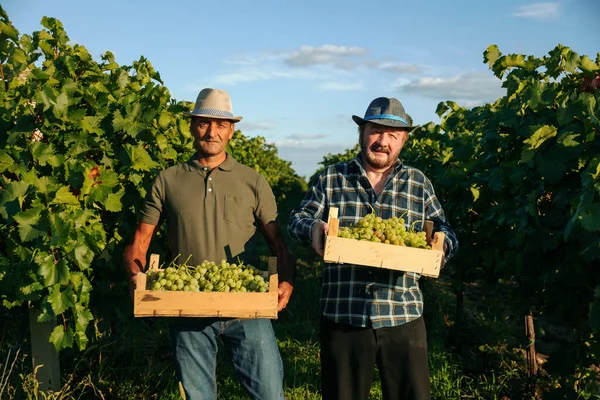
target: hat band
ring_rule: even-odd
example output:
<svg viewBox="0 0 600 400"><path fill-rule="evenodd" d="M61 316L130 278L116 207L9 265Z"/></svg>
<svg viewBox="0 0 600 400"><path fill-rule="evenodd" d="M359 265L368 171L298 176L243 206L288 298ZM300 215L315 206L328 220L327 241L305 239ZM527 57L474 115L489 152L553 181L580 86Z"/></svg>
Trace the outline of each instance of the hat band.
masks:
<svg viewBox="0 0 600 400"><path fill-rule="evenodd" d="M234 118L234 117L233 113L221 110L205 108L194 109L193 113L196 114L214 115L215 116L229 118Z"/></svg>
<svg viewBox="0 0 600 400"><path fill-rule="evenodd" d="M377 119L388 119L400 121L407 125L408 125L408 123L406 119L392 114L381 114L377 115L374 115L363 118L367 121Z"/></svg>

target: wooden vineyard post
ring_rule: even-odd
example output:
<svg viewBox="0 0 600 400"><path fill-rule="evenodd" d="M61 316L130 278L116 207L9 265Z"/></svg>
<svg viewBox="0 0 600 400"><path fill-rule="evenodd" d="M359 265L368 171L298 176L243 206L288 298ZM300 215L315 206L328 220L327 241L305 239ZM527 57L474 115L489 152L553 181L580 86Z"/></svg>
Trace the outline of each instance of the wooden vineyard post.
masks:
<svg viewBox="0 0 600 400"><path fill-rule="evenodd" d="M525 315L525 333L528 340L528 347L526 352L527 356L527 364L528 376L533 376L537 375L537 362L535 346L535 333L533 319L531 312Z"/></svg>
<svg viewBox="0 0 600 400"><path fill-rule="evenodd" d="M29 314L32 359L33 369L37 382L38 380L40 390L48 390L59 391L61 387L60 376L60 369L58 353L53 344L48 341L55 326L55 321L37 322L38 312L30 307Z"/></svg>

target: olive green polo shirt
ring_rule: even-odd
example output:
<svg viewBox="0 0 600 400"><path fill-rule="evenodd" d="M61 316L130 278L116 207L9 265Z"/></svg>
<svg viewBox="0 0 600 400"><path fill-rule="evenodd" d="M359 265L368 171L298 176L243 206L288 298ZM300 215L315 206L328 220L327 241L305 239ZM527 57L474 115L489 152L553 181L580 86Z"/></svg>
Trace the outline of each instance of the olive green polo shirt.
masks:
<svg viewBox="0 0 600 400"><path fill-rule="evenodd" d="M254 170L239 163L228 154L226 160L213 170L200 164L195 155L187 162L169 168L159 173L147 195L141 214L140 222L156 225L165 220L167 224L168 246L172 257L179 255L176 263L182 263L190 256L189 265L196 265L205 260L219 262L224 259L236 263L238 258L247 263L254 263L257 256L250 241L257 229L257 224L266 224L276 220L277 209L274 195L265 178Z"/></svg>

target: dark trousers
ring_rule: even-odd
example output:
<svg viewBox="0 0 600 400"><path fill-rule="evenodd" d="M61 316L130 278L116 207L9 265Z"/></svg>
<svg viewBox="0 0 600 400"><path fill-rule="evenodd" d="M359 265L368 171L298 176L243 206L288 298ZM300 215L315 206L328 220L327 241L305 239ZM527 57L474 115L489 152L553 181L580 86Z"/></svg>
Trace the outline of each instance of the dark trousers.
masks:
<svg viewBox="0 0 600 400"><path fill-rule="evenodd" d="M430 400L430 394L427 343L425 325L422 317L408 323L395 327L375 329L370 327L364 328L336 323L322 316L320 326L322 390L323 400L367 400L376 363L380 373L384 400Z"/></svg>

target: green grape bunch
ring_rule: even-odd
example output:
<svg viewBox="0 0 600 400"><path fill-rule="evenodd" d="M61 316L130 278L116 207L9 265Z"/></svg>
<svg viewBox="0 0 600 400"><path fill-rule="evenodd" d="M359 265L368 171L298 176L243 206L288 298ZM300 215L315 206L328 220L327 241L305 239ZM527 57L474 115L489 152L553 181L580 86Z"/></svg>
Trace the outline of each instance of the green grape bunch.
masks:
<svg viewBox="0 0 600 400"><path fill-rule="evenodd" d="M414 231L415 221L407 231L405 224L405 220L401 217L394 216L388 219L383 219L372 212L359 220L356 224L341 228L338 232L338 236L344 238L368 241L387 244L427 249L431 249L426 240L426 233L423 231Z"/></svg>
<svg viewBox="0 0 600 400"><path fill-rule="evenodd" d="M270 284L262 277L262 271L250 265L229 263L223 259L220 263L205 261L198 265L194 266L187 265L187 261L180 265L173 263L163 270L152 269L147 272L146 290L205 292L267 292Z"/></svg>

